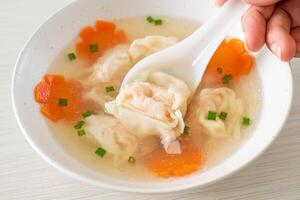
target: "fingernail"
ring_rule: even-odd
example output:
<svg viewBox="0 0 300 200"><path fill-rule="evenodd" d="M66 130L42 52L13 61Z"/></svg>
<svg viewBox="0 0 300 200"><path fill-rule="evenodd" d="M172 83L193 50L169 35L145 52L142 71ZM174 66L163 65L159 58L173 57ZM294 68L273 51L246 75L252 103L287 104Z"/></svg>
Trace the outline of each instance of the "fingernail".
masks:
<svg viewBox="0 0 300 200"><path fill-rule="evenodd" d="M279 58L281 58L281 48L279 44L275 42L275 44L274 42L271 46L271 51Z"/></svg>

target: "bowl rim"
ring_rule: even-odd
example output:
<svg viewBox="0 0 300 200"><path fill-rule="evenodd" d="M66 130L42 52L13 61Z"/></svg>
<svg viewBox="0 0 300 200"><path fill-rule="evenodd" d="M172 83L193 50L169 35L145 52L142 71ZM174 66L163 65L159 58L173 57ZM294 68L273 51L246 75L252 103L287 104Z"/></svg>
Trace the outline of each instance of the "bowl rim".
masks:
<svg viewBox="0 0 300 200"><path fill-rule="evenodd" d="M39 155L47 162L52 166L60 171L65 174L71 177L86 183L104 188L118 191L135 193L150 194L156 194L172 192L176 192L199 187L203 187L207 186L224 179L233 174L241 170L251 163L255 160L266 151L266 150L274 141L279 135L285 124L289 116L293 100L294 92L293 78L290 63L283 63L288 70L289 82L288 91L290 98L288 102L288 108L283 120L280 126L272 138L268 143L265 143L264 147L260 149L260 152L256 154L250 159L231 170L212 180L200 184L196 182L190 185L173 186L169 188L153 189L146 188L148 189L126 187L115 184L111 184L101 181L97 181L81 175L75 172L75 170L67 168L58 162L52 159L35 144L31 139L24 127L21 119L19 116L19 112L16 105L15 92L15 85L17 73L18 69L24 53L31 42L41 28L58 14L63 12L66 8L76 3L78 0L73 0L61 8L55 11L41 23L37 27L31 35L26 41L19 53L17 57L16 63L15 63L11 80L11 85L10 89L13 112L16 119L18 125L27 141L30 145L36 152Z"/></svg>

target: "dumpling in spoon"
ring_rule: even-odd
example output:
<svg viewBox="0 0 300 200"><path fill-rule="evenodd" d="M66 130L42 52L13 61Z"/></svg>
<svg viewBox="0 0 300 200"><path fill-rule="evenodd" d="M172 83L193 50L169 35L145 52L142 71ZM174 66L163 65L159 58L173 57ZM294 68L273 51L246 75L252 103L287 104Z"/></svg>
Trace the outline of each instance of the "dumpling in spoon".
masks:
<svg viewBox="0 0 300 200"><path fill-rule="evenodd" d="M120 163L123 160L128 159L129 156L133 155L136 150L138 143L137 137L129 133L119 121L113 117L103 114L101 115L93 115L87 118L86 117L86 122L85 129L87 133L92 135L103 148L109 153L115 156Z"/></svg>
<svg viewBox="0 0 300 200"><path fill-rule="evenodd" d="M167 153L171 144L172 147L177 146L174 142L177 138L183 132L184 126L183 118L186 112L187 104L188 100L191 95L191 92L186 83L170 75L160 72L152 72L142 81L140 80L129 84L123 87L115 100L105 104L105 108L107 112L115 116L131 133L140 138L151 135L158 135ZM178 148L175 148L177 152L179 151Z"/></svg>
<svg viewBox="0 0 300 200"><path fill-rule="evenodd" d="M236 96L236 93L232 89L226 88L208 88L202 90L197 98L197 103L198 107L197 116L199 122L203 128L204 132L208 135L214 137L227 137L232 138L236 140L240 139L241 123L243 116L244 109L242 100ZM218 116L222 112L226 113L226 119L222 119L217 116L215 120L208 120L208 112L211 111L216 112Z"/></svg>

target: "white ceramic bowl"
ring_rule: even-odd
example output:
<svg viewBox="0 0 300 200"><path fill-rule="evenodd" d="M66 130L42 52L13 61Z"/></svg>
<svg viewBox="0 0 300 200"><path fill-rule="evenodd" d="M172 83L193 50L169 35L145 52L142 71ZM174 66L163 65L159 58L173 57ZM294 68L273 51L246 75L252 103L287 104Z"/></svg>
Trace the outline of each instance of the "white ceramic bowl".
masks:
<svg viewBox="0 0 300 200"><path fill-rule="evenodd" d="M134 16L156 15L177 16L204 21L216 11L213 1L187 0L117 0L78 0L60 11L43 24L26 45L20 54L13 76L12 89L12 95L15 114L19 125L24 135L33 148L46 160L61 171L71 176L89 183L103 187L124 191L148 193L171 192L208 184L220 179L238 170L247 164L264 151L269 144L276 138L288 115L292 99L292 79L289 64L281 62L265 49L255 56L260 77L262 81L262 108L259 120L254 131L249 139L240 149L224 162L208 171L196 173L190 176L170 181L135 182L122 180L107 176L99 171L93 171L66 153L53 137L40 113L38 104L34 102L33 93L34 86L40 81L51 62L58 54L75 36L82 27L88 24L92 24L96 19L110 19ZM232 35L242 37L242 32L238 23L237 27L233 30Z"/></svg>

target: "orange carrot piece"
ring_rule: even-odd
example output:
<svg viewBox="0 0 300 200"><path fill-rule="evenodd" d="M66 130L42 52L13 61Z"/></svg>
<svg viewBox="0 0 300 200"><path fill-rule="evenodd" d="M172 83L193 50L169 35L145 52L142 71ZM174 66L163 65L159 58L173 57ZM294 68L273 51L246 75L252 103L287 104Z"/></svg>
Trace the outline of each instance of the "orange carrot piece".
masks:
<svg viewBox="0 0 300 200"><path fill-rule="evenodd" d="M247 52L243 42L237 38L233 38L229 40L224 40L218 48L212 57L208 65L207 69L205 73L214 76L218 82L222 82L222 76L230 74L232 77L232 82L236 81L242 75L248 74L251 70L254 64L253 57ZM219 70L217 69L221 69L221 73Z"/></svg>
<svg viewBox="0 0 300 200"><path fill-rule="evenodd" d="M96 34L96 32L93 28L93 27L88 26L84 28L80 31L80 32L79 34L82 39L85 40L89 40L92 36Z"/></svg>
<svg viewBox="0 0 300 200"><path fill-rule="evenodd" d="M59 110L57 109L52 109L52 108L49 104L45 104L43 105L42 105L40 110L43 115L52 121L55 122L59 121L61 118L60 113L59 115Z"/></svg>
<svg viewBox="0 0 300 200"><path fill-rule="evenodd" d="M253 59L251 55L246 53L245 53L241 55L239 59L240 59L239 62L242 65L240 66L244 66L241 71L241 74L248 74L251 70L252 67L254 63L253 64Z"/></svg>
<svg viewBox="0 0 300 200"><path fill-rule="evenodd" d="M75 46L77 55L91 63L95 62L97 58L99 58L104 52L113 47L119 44L128 42L127 41L127 37L124 31L122 30L117 30L116 27L115 23L107 21L100 20L96 21L96 22L94 27L90 27L90 26L83 28L79 34L80 38L79 42L77 42ZM98 48L97 51L92 52L90 46L93 45L97 45Z"/></svg>
<svg viewBox="0 0 300 200"><path fill-rule="evenodd" d="M73 122L81 118L81 112L88 108L88 102L84 101L82 98L83 89L79 83L75 81L69 81L65 80L63 76L59 75L45 75L43 80L35 87L34 93L36 102L41 103L41 113L49 119L55 122L62 120L69 122ZM59 98L67 99L67 105L63 106L59 105Z"/></svg>
<svg viewBox="0 0 300 200"><path fill-rule="evenodd" d="M229 45L231 49L233 49L236 54L242 54L246 51L245 47L244 42L239 39L235 38L231 38L227 43L228 47Z"/></svg>
<svg viewBox="0 0 300 200"><path fill-rule="evenodd" d="M96 30L97 31L106 31L112 33L115 31L116 27L116 25L112 22L100 20L99 20L97 21L96 22L96 26L95 24Z"/></svg>
<svg viewBox="0 0 300 200"><path fill-rule="evenodd" d="M203 153L189 141L181 141L182 153L173 155L167 154L163 148L155 150L149 154L144 158L145 165L153 172L159 176L164 178L173 177L184 176L192 173L198 170L201 166L203 162L204 158Z"/></svg>
<svg viewBox="0 0 300 200"><path fill-rule="evenodd" d="M35 98L36 102L43 104L41 103L47 103L48 99L50 95L50 85L45 82L40 82L35 88Z"/></svg>
<svg viewBox="0 0 300 200"><path fill-rule="evenodd" d="M121 30L120 30L116 32L116 40L121 43L126 43L127 41L127 37L125 31Z"/></svg>

